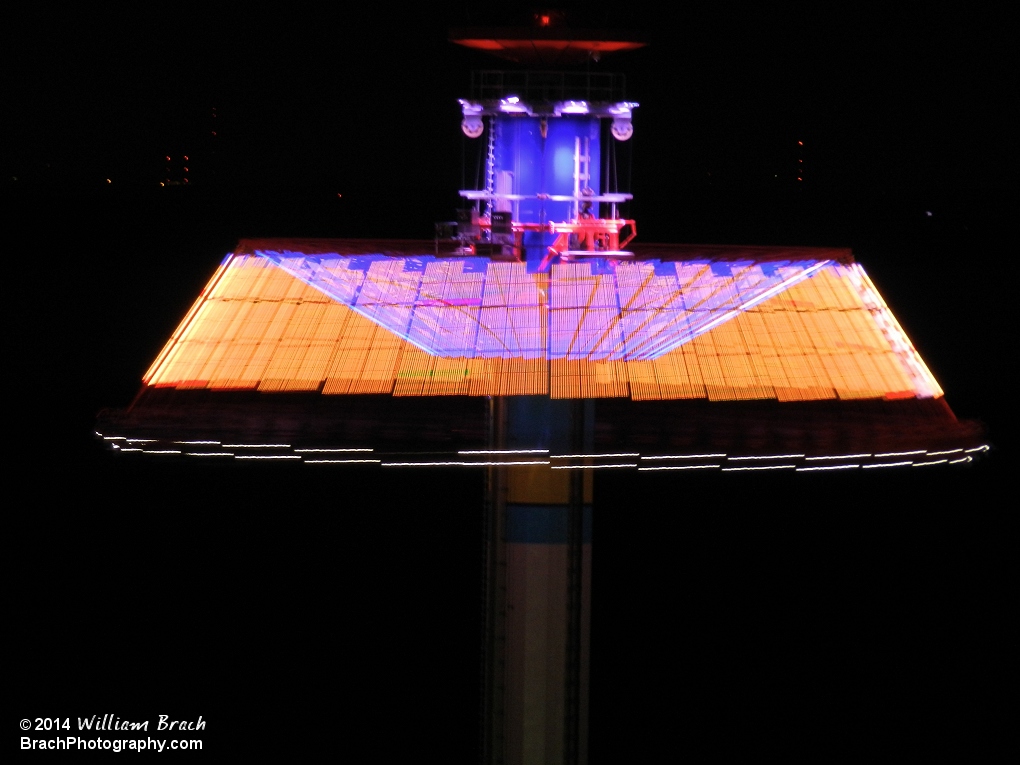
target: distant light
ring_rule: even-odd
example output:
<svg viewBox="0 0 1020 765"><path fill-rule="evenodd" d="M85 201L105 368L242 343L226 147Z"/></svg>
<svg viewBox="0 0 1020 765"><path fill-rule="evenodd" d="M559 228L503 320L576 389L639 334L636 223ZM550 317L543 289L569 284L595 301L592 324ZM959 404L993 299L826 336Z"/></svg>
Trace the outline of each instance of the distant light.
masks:
<svg viewBox="0 0 1020 765"><path fill-rule="evenodd" d="M112 183L111 179L107 178L106 181L108 184Z"/></svg>
<svg viewBox="0 0 1020 765"><path fill-rule="evenodd" d="M186 155L184 156L183 157L184 161L189 161L189 157Z"/></svg>
<svg viewBox="0 0 1020 765"><path fill-rule="evenodd" d="M804 145L803 141L798 141L798 145L802 146Z"/></svg>

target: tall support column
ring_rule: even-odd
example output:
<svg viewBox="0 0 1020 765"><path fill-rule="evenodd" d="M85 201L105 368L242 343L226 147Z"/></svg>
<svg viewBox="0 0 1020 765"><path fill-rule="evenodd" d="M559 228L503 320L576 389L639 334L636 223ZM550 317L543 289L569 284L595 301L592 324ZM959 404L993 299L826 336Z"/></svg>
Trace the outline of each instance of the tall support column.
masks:
<svg viewBox="0 0 1020 765"><path fill-rule="evenodd" d="M486 611L484 756L487 763L529 764L587 763L589 650L590 642L591 488L589 475L537 465L493 469L490 473L486 553ZM508 400L492 406L494 431L498 436L502 422L503 443L493 448L528 448L536 428L554 431L546 442L558 453L584 450L585 403L533 398Z"/></svg>

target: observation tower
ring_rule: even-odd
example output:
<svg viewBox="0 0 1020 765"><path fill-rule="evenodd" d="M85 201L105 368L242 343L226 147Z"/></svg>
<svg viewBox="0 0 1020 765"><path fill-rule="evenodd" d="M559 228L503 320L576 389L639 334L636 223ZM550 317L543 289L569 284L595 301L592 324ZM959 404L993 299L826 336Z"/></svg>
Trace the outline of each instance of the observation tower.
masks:
<svg viewBox="0 0 1020 765"><path fill-rule="evenodd" d="M513 69L476 71L461 105L461 129L477 146L481 171L453 221L439 224L431 241L243 239L225 259L146 373L134 403L99 415L97 435L123 458L229 463L246 460L304 463L309 470L373 464L382 472L439 466L488 471L486 500L484 760L493 763L586 763L590 610L591 477L595 470L652 471L860 471L959 468L987 450L980 425L955 418L938 384L851 251L837 248L642 244L614 160L614 149L634 139L638 104L628 99L623 75L591 71L594 60L643 45L634 35L568 29L541 17L535 29L454 30L452 42L514 60Z"/></svg>

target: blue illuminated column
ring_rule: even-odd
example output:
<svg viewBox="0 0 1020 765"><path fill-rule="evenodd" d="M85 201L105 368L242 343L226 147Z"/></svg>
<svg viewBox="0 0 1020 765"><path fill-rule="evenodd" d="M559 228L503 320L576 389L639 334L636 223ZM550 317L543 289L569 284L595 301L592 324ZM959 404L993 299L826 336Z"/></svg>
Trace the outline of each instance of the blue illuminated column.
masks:
<svg viewBox="0 0 1020 765"><path fill-rule="evenodd" d="M581 188L600 189L600 119L589 116L536 117L499 115L492 117L491 128L494 132L493 169L498 179L504 173L512 173L512 194L530 197L516 204L514 220L527 223L546 223L550 221L570 221L574 216L573 202L561 198L573 196L575 191L575 150L579 139L582 153L587 151L588 160L581 172L589 176L581 181ZM543 198L547 196L562 197L558 200Z"/></svg>
<svg viewBox="0 0 1020 765"><path fill-rule="evenodd" d="M587 255L598 250L612 257L633 257L619 249L618 238L622 226L630 225L633 237L633 221L618 220L618 205L631 199L631 194L607 189L611 179L603 178L601 173L604 140L628 141L632 134L631 116L636 103L620 100L589 101L587 97L549 102L537 86L522 96L510 94L460 100L464 116L460 127L467 136L480 141L478 148L485 153L485 178L478 181L481 188L462 190L461 195L475 204L478 215L465 239L478 234L478 226L498 226L494 213L509 213L518 236L523 232L524 255L531 269L539 261L548 266L548 257ZM565 73L544 73L564 89L572 82ZM622 96L622 85L615 91L612 78L601 94ZM486 235L476 237L475 242L485 242ZM556 243L552 253L545 251Z"/></svg>

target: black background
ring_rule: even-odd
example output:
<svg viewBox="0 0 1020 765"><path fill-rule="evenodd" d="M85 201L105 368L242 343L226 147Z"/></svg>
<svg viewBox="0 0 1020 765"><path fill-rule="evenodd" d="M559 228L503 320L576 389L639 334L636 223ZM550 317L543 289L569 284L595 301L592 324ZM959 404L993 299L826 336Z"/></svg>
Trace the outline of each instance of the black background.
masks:
<svg viewBox="0 0 1020 765"><path fill-rule="evenodd" d="M520 18L448 3L409 10L379 3L312 12L191 13L170 5L133 12L22 10L5 30L3 187L9 219L7 301L10 602L12 719L52 716L207 719L206 753L355 751L472 761L477 751L481 476L465 473L219 469L125 463L100 450L92 436L96 411L130 402L142 374L225 253L245 236L430 236L433 221L452 218L469 143L458 127L469 70L503 65L446 42L447 28ZM958 416L984 420L996 450L977 466L916 475L682 480L599 474L596 484L592 680L593 762L672 752L694 760L721 759L732 749L823 757L981 749L1002 733L1013 569L1007 561L1011 399L1012 146L1006 133L1005 22L974 7L946 4L881 11L682 8L668 14L597 4L568 9L585 24L646 30L653 45L592 66L626 73L636 109L631 208L644 241L852 246L941 384ZM165 153L193 153L192 187L159 189ZM802 183L790 177L798 157L806 160Z"/></svg>

